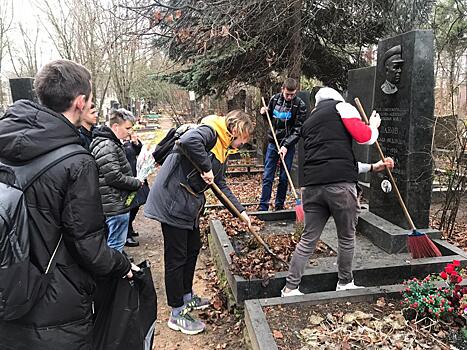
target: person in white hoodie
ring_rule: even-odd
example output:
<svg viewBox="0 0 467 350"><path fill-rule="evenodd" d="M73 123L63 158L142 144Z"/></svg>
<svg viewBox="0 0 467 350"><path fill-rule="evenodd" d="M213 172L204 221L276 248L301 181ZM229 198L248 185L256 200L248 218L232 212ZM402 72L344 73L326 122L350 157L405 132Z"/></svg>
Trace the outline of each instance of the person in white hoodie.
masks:
<svg viewBox="0 0 467 350"><path fill-rule="evenodd" d="M371 144L375 142L378 136L378 129L381 120L378 114L374 111L370 117L369 126L363 122L357 109L350 104L345 102L342 96L334 89L326 87L320 89L317 94L315 108L302 126L300 135L303 139L305 159L303 167L304 177L304 188L302 195L305 214L305 224L304 231L292 257L285 286L282 291L281 296L303 295L298 288L305 268L314 250L329 217L333 216L336 226L338 241L338 281L336 290L361 288L354 284L352 272L352 264L354 252L356 222L359 206L357 195L357 187L359 168L362 172L367 170L379 171L384 169L385 165L393 167L392 158L374 165L357 164L352 148L352 139L361 144Z"/></svg>

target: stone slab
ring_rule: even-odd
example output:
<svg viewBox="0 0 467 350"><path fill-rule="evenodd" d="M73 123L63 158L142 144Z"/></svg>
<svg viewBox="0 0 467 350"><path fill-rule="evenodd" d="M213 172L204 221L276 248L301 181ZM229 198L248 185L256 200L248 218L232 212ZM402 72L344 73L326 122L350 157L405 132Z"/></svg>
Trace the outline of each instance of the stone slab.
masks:
<svg viewBox="0 0 467 350"><path fill-rule="evenodd" d="M460 260L463 265L467 265L466 255L456 247L442 240L437 239L433 240L445 256L440 257L419 259L412 259L408 253L403 252L396 254L390 254L378 247L362 234L356 234L356 246L353 271L356 283L365 286L373 286L395 284L401 283L405 279L416 277L420 278L425 276L429 273L442 271L445 265L453 260ZM230 269L231 260L230 256L234 253L234 248L220 221L214 220L210 225L213 245L212 249L213 255L219 256L217 268L225 273L230 289L237 303L242 304L245 300L279 296L287 275L287 271L278 272L266 282L255 278L248 280L232 273ZM334 290L337 283L337 270L336 257L316 258L305 270L300 287L304 293L313 293ZM337 252L337 240L334 222L330 220L326 226L321 237L324 243ZM288 232L294 232L294 226L293 221L288 221ZM265 225L274 225L275 221L268 221ZM268 213L260 212L264 220Z"/></svg>

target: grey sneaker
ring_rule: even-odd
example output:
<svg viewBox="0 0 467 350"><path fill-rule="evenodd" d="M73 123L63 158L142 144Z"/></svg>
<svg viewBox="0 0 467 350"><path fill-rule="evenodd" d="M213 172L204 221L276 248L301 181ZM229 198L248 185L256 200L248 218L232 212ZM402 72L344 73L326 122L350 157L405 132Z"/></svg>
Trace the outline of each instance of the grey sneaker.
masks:
<svg viewBox="0 0 467 350"><path fill-rule="evenodd" d="M204 298L202 298L194 294L193 293L192 299L185 303L185 307L191 310L201 310L205 309L210 306L210 302L208 299Z"/></svg>
<svg viewBox="0 0 467 350"><path fill-rule="evenodd" d="M189 314L189 308L184 308L177 317L171 314L168 323L168 327L173 330L177 331L181 331L182 333L190 335L194 335L199 333L205 330L205 324L201 321L194 318Z"/></svg>

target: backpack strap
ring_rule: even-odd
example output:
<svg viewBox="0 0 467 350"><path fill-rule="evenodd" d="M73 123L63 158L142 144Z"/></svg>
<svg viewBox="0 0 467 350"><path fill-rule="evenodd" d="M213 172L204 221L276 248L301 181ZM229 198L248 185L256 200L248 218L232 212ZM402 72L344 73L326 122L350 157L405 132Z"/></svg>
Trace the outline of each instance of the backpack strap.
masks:
<svg viewBox="0 0 467 350"><path fill-rule="evenodd" d="M91 154L81 146L77 144L69 144L56 149L38 157L26 164L17 166L10 166L15 172L16 180L15 185L20 188L23 192L38 178L53 166L68 158L78 154Z"/></svg>
<svg viewBox="0 0 467 350"><path fill-rule="evenodd" d="M77 144L70 144L58 148L34 159L26 164L18 166L10 166L15 172L16 179L15 186L19 187L23 192L32 185L32 183L48 170L64 160L78 154L87 154L91 156L90 153L81 146ZM52 254L44 274L49 274L49 271L53 271L56 265L56 255L63 238L61 234L59 240Z"/></svg>

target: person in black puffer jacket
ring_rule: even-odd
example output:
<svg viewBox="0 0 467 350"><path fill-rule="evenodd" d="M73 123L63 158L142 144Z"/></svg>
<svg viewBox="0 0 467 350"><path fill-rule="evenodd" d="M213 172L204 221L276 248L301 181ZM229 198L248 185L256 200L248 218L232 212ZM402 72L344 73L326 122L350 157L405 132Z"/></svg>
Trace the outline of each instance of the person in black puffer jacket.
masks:
<svg viewBox="0 0 467 350"><path fill-rule="evenodd" d="M29 252L31 261L41 272L45 271L52 254L61 236L63 240L57 251L56 265L45 293L25 316L13 321L0 322L0 349L29 350L91 350L92 336L92 301L95 288L95 276L113 276L118 279L130 273L130 263L126 257L106 244L106 230L100 195L98 191L98 176L96 162L90 154L78 154L60 162L41 175L25 192L32 232ZM0 120L0 158L4 161L19 165L66 145L81 144L77 127L83 114L89 111L92 98L90 74L86 68L71 61L60 60L46 64L37 75L34 83L41 105L25 100L16 101Z"/></svg>
<svg viewBox="0 0 467 350"><path fill-rule="evenodd" d="M109 230L108 241L109 246L118 250L122 251L126 241L126 237L129 223L129 217L130 205L126 202L129 195L132 191L137 191L142 184L133 174L125 153L122 141L129 136L135 119L131 112L124 109L113 110L110 117L110 127L104 126L95 129L93 133L93 140L90 147L92 155L95 157L99 171L99 190L101 195L104 213Z"/></svg>

